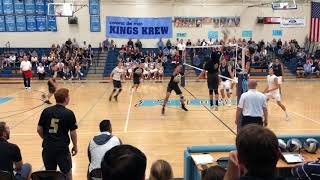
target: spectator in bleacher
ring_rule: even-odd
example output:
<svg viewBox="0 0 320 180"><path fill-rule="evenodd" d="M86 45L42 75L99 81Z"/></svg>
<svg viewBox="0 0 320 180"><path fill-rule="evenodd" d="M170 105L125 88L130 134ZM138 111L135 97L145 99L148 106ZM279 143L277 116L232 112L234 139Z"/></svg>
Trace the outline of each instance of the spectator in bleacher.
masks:
<svg viewBox="0 0 320 180"><path fill-rule="evenodd" d="M38 124L37 131L42 140L43 140L42 145L43 148L42 155L43 162L46 170L56 170L57 166L59 166L60 171L67 176L68 180L72 180L72 164L71 155L74 156L78 153L77 140L77 134L76 129L78 128L75 115L72 111L66 108L70 100L69 89L61 88L56 91L54 95L57 104L53 106L47 108L42 111ZM70 154L69 146L70 142L69 133L73 144L73 146Z"/></svg>
<svg viewBox="0 0 320 180"><path fill-rule="evenodd" d="M21 48L18 53L18 57L23 58L23 57L25 54L25 53Z"/></svg>
<svg viewBox="0 0 320 180"><path fill-rule="evenodd" d="M108 151L115 146L121 145L122 144L121 140L117 137L112 135L112 126L110 120L102 120L99 125L100 133L99 133L91 139L88 148L88 152L89 164L88 175L90 175L90 177L98 177L94 174L90 173L95 169L100 169L102 160L106 152Z"/></svg>
<svg viewBox="0 0 320 180"><path fill-rule="evenodd" d="M79 80L81 80L83 75L83 73L81 71L81 67L80 63L77 62L75 66L76 76L75 78Z"/></svg>
<svg viewBox="0 0 320 180"><path fill-rule="evenodd" d="M111 45L108 38L106 38L103 42L103 47L104 51L108 51L108 49L109 49Z"/></svg>
<svg viewBox="0 0 320 180"><path fill-rule="evenodd" d="M203 170L201 173L201 177L202 179L200 180L223 180L226 172L226 169L223 168L217 165L218 166L212 166Z"/></svg>
<svg viewBox="0 0 320 180"><path fill-rule="evenodd" d="M39 79L40 80L44 80L45 76L45 69L43 65L41 64L43 63L39 63L39 66L37 68L37 72Z"/></svg>
<svg viewBox="0 0 320 180"><path fill-rule="evenodd" d="M157 46L159 50L163 50L164 48L164 44L162 40L162 39L161 37L157 43Z"/></svg>
<svg viewBox="0 0 320 180"><path fill-rule="evenodd" d="M88 46L86 42L87 41L83 41L83 43L80 48L84 49L88 48Z"/></svg>
<svg viewBox="0 0 320 180"><path fill-rule="evenodd" d="M12 53L9 58L9 64L12 68L13 67L16 61L16 55L13 53Z"/></svg>
<svg viewBox="0 0 320 180"><path fill-rule="evenodd" d="M28 57L25 55L24 57L23 55L23 60L20 65L20 69L22 73L24 84L25 89L31 89L30 80L31 82L32 72L32 66L30 61L28 61Z"/></svg>
<svg viewBox="0 0 320 180"><path fill-rule="evenodd" d="M201 46L207 46L207 43L205 39L203 39L201 43Z"/></svg>
<svg viewBox="0 0 320 180"><path fill-rule="evenodd" d="M73 38L73 40L72 44L73 48L77 48L75 49L79 48L79 45L77 41L76 42L76 38Z"/></svg>
<svg viewBox="0 0 320 180"><path fill-rule="evenodd" d="M166 47L170 50L172 46L172 44L169 38L166 43Z"/></svg>
<svg viewBox="0 0 320 180"><path fill-rule="evenodd" d="M147 161L145 154L135 147L128 145L120 145L114 147L108 151L106 153L101 163L102 177L103 180L145 180L145 173Z"/></svg>
<svg viewBox="0 0 320 180"><path fill-rule="evenodd" d="M134 47L134 44L131 38L130 38L128 42L127 41L127 46L130 48Z"/></svg>
<svg viewBox="0 0 320 180"><path fill-rule="evenodd" d="M188 47L191 47L192 45L192 43L190 39L188 39L186 43L187 48Z"/></svg>
<svg viewBox="0 0 320 180"><path fill-rule="evenodd" d="M45 53L43 53L41 58L41 62L45 67L48 62L48 58Z"/></svg>
<svg viewBox="0 0 320 180"><path fill-rule="evenodd" d="M0 122L0 170L9 172L10 174L14 175L16 180L29 180L31 175L32 169L31 165L27 163L23 164L21 153L19 147L15 144L13 144L7 141L10 139L10 129L8 125L4 122Z"/></svg>
<svg viewBox="0 0 320 180"><path fill-rule="evenodd" d="M110 44L111 48L113 49L117 47L117 46L113 39L111 39Z"/></svg>
<svg viewBox="0 0 320 180"><path fill-rule="evenodd" d="M158 160L152 164L150 171L150 175L149 180L173 180L173 173L171 165L166 161L164 160Z"/></svg>
<svg viewBox="0 0 320 180"><path fill-rule="evenodd" d="M301 60L300 59L297 63L296 70L297 78L303 78L304 76L304 66Z"/></svg>
<svg viewBox="0 0 320 180"><path fill-rule="evenodd" d="M135 47L139 49L140 51L142 48L142 43L138 38L135 44Z"/></svg>
<svg viewBox="0 0 320 180"><path fill-rule="evenodd" d="M183 40L182 38L179 43L178 42L177 47L179 52L180 58L181 56L184 60L185 56L186 45Z"/></svg>
<svg viewBox="0 0 320 180"><path fill-rule="evenodd" d="M303 64L304 70L304 74L307 78L311 78L312 70L312 59L308 59L304 65Z"/></svg>
<svg viewBox="0 0 320 180"><path fill-rule="evenodd" d="M267 180L278 180L283 179L276 176L276 166L280 156L280 153L278 144L278 140L275 134L270 130L266 128L254 124L250 124L245 127L237 134L236 141L236 147L237 151L230 152L228 164L227 171L225 175L224 180L252 180L256 179Z"/></svg>
<svg viewBox="0 0 320 180"><path fill-rule="evenodd" d="M69 51L73 50L72 49L72 42L70 37L65 43L66 47L68 50Z"/></svg>
<svg viewBox="0 0 320 180"><path fill-rule="evenodd" d="M319 78L320 76L320 60L316 60L314 64L314 73L315 73L317 78Z"/></svg>
<svg viewBox="0 0 320 180"><path fill-rule="evenodd" d="M33 66L37 66L38 64L38 57L37 53L32 53L31 58L31 62Z"/></svg>

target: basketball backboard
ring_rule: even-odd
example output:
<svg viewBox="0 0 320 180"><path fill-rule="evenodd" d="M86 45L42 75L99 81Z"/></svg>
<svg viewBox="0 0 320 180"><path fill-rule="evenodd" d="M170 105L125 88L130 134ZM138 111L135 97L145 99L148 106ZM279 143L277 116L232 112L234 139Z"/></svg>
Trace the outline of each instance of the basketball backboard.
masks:
<svg viewBox="0 0 320 180"><path fill-rule="evenodd" d="M49 3L48 6L48 15L52 16L63 17L72 17L74 12L74 8L73 3Z"/></svg>
<svg viewBox="0 0 320 180"><path fill-rule="evenodd" d="M273 10L292 10L297 9L297 5L295 1L296 0L273 0L272 5Z"/></svg>

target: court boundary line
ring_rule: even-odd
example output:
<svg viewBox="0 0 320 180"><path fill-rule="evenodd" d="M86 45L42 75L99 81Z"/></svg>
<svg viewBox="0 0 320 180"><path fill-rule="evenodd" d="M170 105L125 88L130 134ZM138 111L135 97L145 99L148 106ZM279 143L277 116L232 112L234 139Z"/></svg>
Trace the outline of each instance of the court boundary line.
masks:
<svg viewBox="0 0 320 180"><path fill-rule="evenodd" d="M202 105L206 110L207 108L207 111L211 114L219 121L232 133L236 136L237 134L235 131L224 122L223 121L223 120L213 113L207 106L203 105ZM187 88L183 87L188 93L196 99L198 99L197 97L190 92Z"/></svg>
<svg viewBox="0 0 320 180"><path fill-rule="evenodd" d="M313 119L308 117L296 112L290 110L290 112L287 108L287 112L289 112L289 121L287 122L290 122L290 113L295 114L295 115L303 118L313 122L319 125L320 125L320 122L317 121ZM280 108L277 104L278 103L276 103L272 101L271 103L276 106ZM283 111L282 109L281 111Z"/></svg>
<svg viewBox="0 0 320 180"><path fill-rule="evenodd" d="M129 132L128 131L128 125L130 117L131 108L133 99L133 92L131 92L129 105L127 113L125 125L124 130L125 133Z"/></svg>
<svg viewBox="0 0 320 180"><path fill-rule="evenodd" d="M167 133L179 133L198 132L206 132L210 133L211 132L229 132L229 130L220 130L216 129L214 130L168 130L163 130L147 131L141 130L143 131L129 131L126 133L162 133L166 132ZM313 131L319 131L320 129L320 128L314 129L288 129L274 128L270 128L270 130L275 131ZM36 132L34 133L11 133L12 136L29 136L38 135ZM77 132L79 136L80 135L88 135L95 134L98 132L94 131L91 132ZM122 134L125 132L121 131L114 131L113 134ZM277 135L279 135L278 133Z"/></svg>

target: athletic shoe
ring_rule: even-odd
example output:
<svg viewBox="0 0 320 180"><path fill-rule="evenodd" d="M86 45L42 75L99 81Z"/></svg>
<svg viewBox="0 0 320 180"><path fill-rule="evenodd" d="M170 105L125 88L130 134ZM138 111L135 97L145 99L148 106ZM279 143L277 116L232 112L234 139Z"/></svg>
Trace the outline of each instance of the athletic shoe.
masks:
<svg viewBox="0 0 320 180"><path fill-rule="evenodd" d="M162 107L161 115L162 113L164 116L165 112L165 109L166 108Z"/></svg>
<svg viewBox="0 0 320 180"><path fill-rule="evenodd" d="M188 109L184 106L186 105L182 104L181 107L184 111L188 111Z"/></svg>
<svg viewBox="0 0 320 180"><path fill-rule="evenodd" d="M28 89L28 87L25 87L25 89Z"/></svg>
<svg viewBox="0 0 320 180"><path fill-rule="evenodd" d="M227 106L229 106L230 107L232 103L231 104L231 99L227 100Z"/></svg>
<svg viewBox="0 0 320 180"><path fill-rule="evenodd" d="M46 94L42 94L41 97L42 101L45 101L46 97Z"/></svg>
<svg viewBox="0 0 320 180"><path fill-rule="evenodd" d="M48 100L47 100L43 103L49 104L53 104Z"/></svg>
<svg viewBox="0 0 320 180"><path fill-rule="evenodd" d="M114 96L115 101L118 101L117 96Z"/></svg>
<svg viewBox="0 0 320 180"><path fill-rule="evenodd" d="M288 121L289 121L289 118L288 113L285 113L285 120Z"/></svg>
<svg viewBox="0 0 320 180"><path fill-rule="evenodd" d="M112 100L112 96L110 96L109 99L110 102Z"/></svg>
<svg viewBox="0 0 320 180"><path fill-rule="evenodd" d="M31 87L28 87L29 90L31 90Z"/></svg>

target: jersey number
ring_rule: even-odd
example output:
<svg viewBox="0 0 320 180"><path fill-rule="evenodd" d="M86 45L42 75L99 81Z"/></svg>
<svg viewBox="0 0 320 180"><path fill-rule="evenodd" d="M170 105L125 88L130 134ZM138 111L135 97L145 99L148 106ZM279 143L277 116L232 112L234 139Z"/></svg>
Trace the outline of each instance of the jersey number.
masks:
<svg viewBox="0 0 320 180"><path fill-rule="evenodd" d="M49 128L49 133L53 133L56 134L58 130L59 119L52 118L51 121L50 130Z"/></svg>

